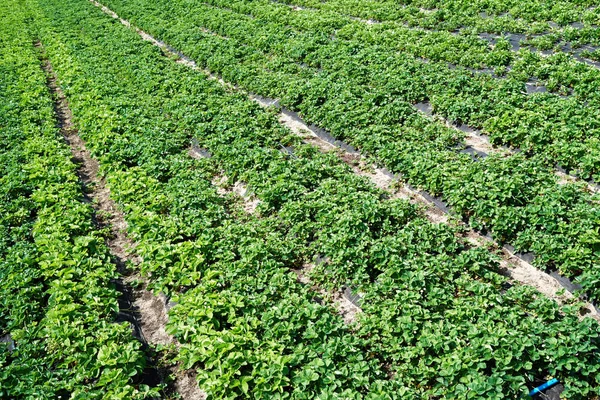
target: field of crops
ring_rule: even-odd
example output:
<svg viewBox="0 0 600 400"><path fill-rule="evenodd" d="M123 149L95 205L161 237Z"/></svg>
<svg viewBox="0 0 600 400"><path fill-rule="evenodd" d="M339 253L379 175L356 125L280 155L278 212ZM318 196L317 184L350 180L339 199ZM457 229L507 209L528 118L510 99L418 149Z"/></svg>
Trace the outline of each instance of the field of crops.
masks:
<svg viewBox="0 0 600 400"><path fill-rule="evenodd" d="M3 0L0 8L0 399L464 399L600 399L600 261L600 9L594 0L461 1L457 0Z"/></svg>

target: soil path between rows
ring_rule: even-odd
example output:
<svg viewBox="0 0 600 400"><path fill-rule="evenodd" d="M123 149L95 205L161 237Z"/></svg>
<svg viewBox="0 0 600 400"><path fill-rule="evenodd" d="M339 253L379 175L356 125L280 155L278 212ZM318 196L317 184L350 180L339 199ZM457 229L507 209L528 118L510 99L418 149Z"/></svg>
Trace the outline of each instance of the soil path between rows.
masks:
<svg viewBox="0 0 600 400"><path fill-rule="evenodd" d="M148 366L144 372L143 382L152 385L163 383L169 374L174 378L174 382L168 382L167 392L177 392L182 400L201 400L207 396L199 389L194 376L187 372L179 371L177 367L167 368L157 366L156 358L151 348L158 345L178 345L174 337L168 334L165 328L168 320L166 300L146 289L148 282L128 266L140 264L141 259L134 253L135 243L126 235L127 225L124 215L116 204L110 197L110 191L105 181L99 174L99 163L91 155L73 123L73 116L65 96L57 81L57 77L50 62L45 55L43 44L39 41L34 44L40 50L42 66L47 78L47 85L53 97L57 125L66 142L70 147L73 159L78 166L77 172L82 186L85 201L93 207L96 226L100 229L108 229L111 235L105 240L120 277L114 283L120 294L119 304L120 312L116 319L119 322L126 321L132 324L134 334L142 343L146 350ZM133 281L139 284L132 285Z"/></svg>

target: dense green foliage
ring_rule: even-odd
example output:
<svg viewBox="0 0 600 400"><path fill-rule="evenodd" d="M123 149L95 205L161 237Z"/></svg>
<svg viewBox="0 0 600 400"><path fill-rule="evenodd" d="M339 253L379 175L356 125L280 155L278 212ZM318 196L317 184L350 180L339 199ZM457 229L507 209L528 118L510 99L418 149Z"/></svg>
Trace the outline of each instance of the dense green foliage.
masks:
<svg viewBox="0 0 600 400"><path fill-rule="evenodd" d="M316 0L282 0L283 3L347 14L367 19L382 21L401 21L410 25L440 30L452 31L463 28L470 28L485 32L517 32L540 33L548 31L561 31L557 28L567 28L574 23L584 23L589 32L595 32L595 25L599 24L600 14L593 0L581 1L550 1L542 0L514 1L477 1L459 0L441 1L427 0L385 1L331 0L325 2Z"/></svg>
<svg viewBox="0 0 600 400"><path fill-rule="evenodd" d="M448 1L363 1L331 0L326 2L314 0L280 0L277 2L295 7L302 7L308 11L316 10L391 25L397 27L409 27L416 31L448 33L458 37L467 36L474 38L476 34L513 35L517 43L542 50L551 50L558 52L573 50L577 51L581 46L600 44L600 31L597 24L600 19L600 10L590 1L586 2L514 1L470 1L466 0Z"/></svg>
<svg viewBox="0 0 600 400"><path fill-rule="evenodd" d="M512 78L498 79L461 69L448 68L445 62L423 62L420 54L400 53L384 39L388 31L358 23L345 25L331 38L332 27L338 26L332 16L312 20L300 14L278 13L279 8L269 2L252 2L252 17L245 15L248 10L237 3L228 4L241 12L182 1L164 1L154 2L109 0L108 4L135 24L166 41L225 79L260 95L278 98L284 106L300 112L307 120L327 129L334 137L347 141L369 154L393 171L401 173L408 182L442 197L459 216L478 229L489 230L498 242L508 242L520 250L535 252L535 265L574 277L595 300L600 296L600 273L596 267L600 251L600 228L597 196L592 196L583 185L559 184L554 172L556 162L579 169L585 177L595 174L600 160L597 145L600 119L596 86L600 81L600 71L591 70L574 82L578 96L565 99L549 93L525 94L521 82ZM418 113L410 103L429 100L436 111L451 119L485 127L492 141L520 145L524 151L509 157L497 154L478 161L460 151L462 133ZM536 64L533 54L518 60L526 68ZM430 48L425 41L414 48ZM551 68L540 60L539 69Z"/></svg>
<svg viewBox="0 0 600 400"><path fill-rule="evenodd" d="M92 225L92 208L85 203L69 148L58 133L52 102L33 37L27 32L28 15L12 1L0 3L0 110L0 333L5 340L0 344L0 398L54 399L59 398L98 399L129 399L146 397L148 388L133 384L139 382L145 363L145 356L127 324L118 324L113 321L117 311L117 292L110 286L110 279L115 277L115 265L111 262L102 234Z"/></svg>
<svg viewBox="0 0 600 400"><path fill-rule="evenodd" d="M579 319L578 305L561 307L526 287L513 285L496 272L496 258L486 250L469 247L458 228L428 223L417 207L401 200L391 200L331 154L322 154L280 126L276 117L244 97L163 56L161 52L84 0L27 0L35 29L45 47L73 111L74 120L93 155L98 159L114 198L123 209L131 236L138 244L136 251L143 259L140 268L155 288L171 295L178 304L170 310L168 329L181 344L177 358L185 369L196 369L200 386L213 398L319 398L323 399L402 398L515 398L551 375L567 385L566 397L583 399L600 394L597 361L600 347L599 326L592 318ZM355 324L347 325L326 300L320 299L311 288L299 282L293 270L313 261L317 264L311 275L313 282L332 289L348 283L364 292L363 311ZM453 133L412 114L405 126L406 147L419 139L434 156L456 140ZM220 195L215 185L225 177L229 186L242 181L260 202L255 212L246 213L239 195ZM187 150L194 139L213 156L198 160L191 158ZM526 180L523 185L553 185L552 175L547 171L541 178ZM384 121L388 109L374 117ZM578 187L570 188L579 197Z"/></svg>

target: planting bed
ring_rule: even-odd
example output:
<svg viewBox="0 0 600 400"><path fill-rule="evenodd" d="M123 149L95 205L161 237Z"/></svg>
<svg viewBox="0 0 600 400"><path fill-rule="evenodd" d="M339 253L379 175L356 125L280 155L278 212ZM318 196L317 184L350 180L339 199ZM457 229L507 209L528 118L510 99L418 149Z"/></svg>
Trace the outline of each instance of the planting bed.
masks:
<svg viewBox="0 0 600 400"><path fill-rule="evenodd" d="M476 229L490 231L497 241L513 245L518 251L535 253L537 266L578 280L592 298L596 298L599 283L597 266L598 208L586 182L565 185L555 172L557 165L584 178L593 177L591 162L595 163L595 115L600 108L593 106L597 91L589 89L599 80L598 71L587 71L588 77L577 74L569 78L577 96L567 99L548 93L527 94L518 77L536 75L534 69L552 70L554 61L544 58L533 60L531 54L514 60L514 76L498 79L448 67L445 62L425 62L406 48L401 52L379 39L397 30L380 31L363 25L351 25L338 29L332 39L331 17L323 17L323 27L299 15L271 23L279 14L271 1L252 3L254 16L202 4L160 6L156 3L108 1L110 6L137 26L165 41L227 81L237 84L258 95L280 99L280 104L300 113L307 121L324 128L333 136L363 150L395 173L400 173L408 183L439 196ZM520 146L518 153L508 157L501 153L477 160L460 150L464 134L439 121L425 118L410 103L429 101L435 112L452 121L482 128L492 142ZM290 27L290 18L303 28ZM433 48L424 41L417 48ZM572 65L572 71L584 69Z"/></svg>
<svg viewBox="0 0 600 400"><path fill-rule="evenodd" d="M597 311L576 294L556 292L564 275L580 286L591 303L600 299L598 197L592 189L600 170L594 147L599 126L596 86L599 72L567 54L541 56L536 49L515 49L505 43L488 44L475 33L498 30L566 37L577 20L593 31L596 12L582 1L570 12L529 1L546 12L543 20L519 8L489 10L464 7L456 0L434 9L426 2L413 3L340 1L283 3L268 1L163 1L11 0L0 7L5 23L0 28L1 183L0 284L3 312L0 317L0 397L13 398L292 398L296 399L517 398L555 377L560 382L546 395L583 400L600 396L600 328ZM483 150L470 134L454 127L465 124L490 138ZM528 93L524 84L535 77L549 93ZM435 22L434 16L459 10L453 20ZM531 255L532 266L501 247ZM468 26L472 33L454 32L453 24ZM138 311L123 319L127 303ZM568 179L556 174L557 163L566 170ZM69 146L84 163L72 162ZM497 69L493 75L479 71L489 67Z"/></svg>

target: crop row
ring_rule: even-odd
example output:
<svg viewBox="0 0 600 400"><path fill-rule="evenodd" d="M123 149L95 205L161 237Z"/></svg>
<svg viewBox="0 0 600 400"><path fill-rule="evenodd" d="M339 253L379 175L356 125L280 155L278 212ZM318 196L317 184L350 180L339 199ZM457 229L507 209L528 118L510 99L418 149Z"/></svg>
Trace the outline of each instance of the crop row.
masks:
<svg viewBox="0 0 600 400"><path fill-rule="evenodd" d="M145 355L128 325L115 323L118 294L110 283L117 273L104 243L104 235L92 224L93 210L84 200L76 165L70 160L72 155L57 129L52 99L46 84L46 77L41 67L38 50L33 46L34 38L27 29L27 13L14 1L0 3L0 43L0 193L0 301L2 309L0 316L0 397L41 399L72 398L141 398L153 393L146 385L139 385L145 365Z"/></svg>
<svg viewBox="0 0 600 400"><path fill-rule="evenodd" d="M360 22L360 24L377 25L402 31L409 30L412 34L451 38L448 42L469 40L472 44L476 42L478 37L486 40L493 37L508 39L514 52L523 46L535 50L541 50L548 54L555 52L564 52L577 55L584 51L583 57L594 57L589 50L600 44L600 29L588 20L585 24L574 22L563 27L551 21L539 23L516 19L508 14L500 16L489 15L484 11L479 11L476 16L465 14L465 10L454 9L450 10L444 9L447 4L437 4L440 8L429 10L411 6L400 6L400 15L389 10L390 4L377 3L377 9L370 12L363 9L364 5L368 7L374 3L363 2L359 3L333 2L319 3L319 7L299 6L287 1L283 2L271 1L284 14L290 13L299 14L306 18L321 18L325 15L334 20L341 19ZM241 1L227 3L225 7L229 8L229 4L239 5ZM373 15L379 15L381 20L375 19ZM366 15L371 17L364 18L360 15ZM453 55L464 61L459 55ZM391 7L398 7L397 3ZM449 51L448 56L452 55Z"/></svg>
<svg viewBox="0 0 600 400"><path fill-rule="evenodd" d="M320 3L326 5L325 9L301 8L289 4L287 8L278 6L279 14L300 14L307 18L319 19L319 16L327 15L330 21L360 21L360 25L376 25L375 29L394 30L401 33L400 41L396 43L391 39L388 44L395 44L405 47L409 45L403 39L407 31L413 36L429 38L429 45L435 45L434 49L422 49L420 51L440 57L434 50L441 47L440 42L445 39L446 50L443 54L447 61L469 67L468 62L484 63L490 67L497 65L503 66L506 58L491 57L479 51L482 41L477 39L484 39L494 45L498 41L504 46L509 42L509 49L515 52L523 47L536 51L543 51L545 55L564 52L574 55L578 61L588 62L584 59L578 58L577 54L594 59L594 50L600 43L600 30L596 25L558 27L550 21L546 26L555 25L547 31L539 24L522 21L517 25L511 24L511 18L507 16L499 17L475 17L471 26L457 26L452 23L446 26L433 26L429 23L420 24L416 21L407 22L403 19L385 19L381 22L370 19L366 20L344 11L344 6L332 10L331 5L336 2ZM412 18L419 19L419 15L424 12L435 18L437 14L412 9L403 9ZM458 43L462 43L461 51L455 54L449 50ZM449 14L454 17L462 14L461 10L454 10ZM226 8L231 4L237 5L244 2L228 2ZM442 9L442 19L449 13ZM465 55L467 49L475 53ZM511 57L520 57L517 53ZM444 23L450 20L444 18Z"/></svg>
<svg viewBox="0 0 600 400"><path fill-rule="evenodd" d="M443 197L458 214L477 228L490 230L498 241L513 243L519 250L535 252L537 266L558 270L570 277L578 276L583 287L597 299L600 280L594 266L598 258L598 207L582 185L558 185L554 173L554 158L545 154L529 156L523 152L509 157L495 155L476 162L454 147L460 143L460 133L419 115L406 100L418 101L423 81L416 79L415 64L389 65L389 71L379 71L380 64L361 65L374 56L371 50L347 56L353 47L360 48L360 43L337 41L338 52L319 52L318 40L310 57L319 57L321 69L303 67L282 57L269 56L232 38L226 39L205 33L194 20L198 19L214 28L220 25L224 33L232 33L242 26L251 38L253 29L260 29L257 24L247 25L250 21L232 16L222 20L207 11L210 21L203 14L170 1L169 15L175 15L177 21L164 17L162 8L150 9L142 2L121 3L113 0L111 4L152 33L160 33L160 37L185 52L202 66L222 75L224 79L263 96L279 98L284 106L302 113L305 119L327 129L334 137L347 141L371 155L393 171L402 174L409 183ZM503 94L505 98L496 100L501 107L509 102L529 109L544 99L559 113L568 102L552 96L524 96L507 82L503 90L487 91L492 81L481 80L478 92L487 97ZM463 90L470 84L466 76L456 72L455 81L443 84L435 80L448 73L436 67L440 74L430 78L433 87L443 88L447 91L442 99L436 97L434 106L459 99L448 89ZM484 101L476 96L475 88L471 87L461 96L469 105L457 110L469 110ZM523 130L542 138L551 129L536 131L527 126ZM373 71L380 72L380 82L376 84ZM422 68L436 68L429 64L421 63ZM574 152L569 143L567 153ZM522 118L516 122L526 125ZM566 134L563 140L571 140Z"/></svg>
<svg viewBox="0 0 600 400"><path fill-rule="evenodd" d="M407 27L394 21L377 24L357 20L353 17L331 11L299 10L266 0L258 2L210 0L202 4L196 4L192 6L200 11L205 11L211 7L218 7L279 24L278 29L270 29L270 38L289 36L290 29L330 35L337 37L361 39L372 44L385 45L386 48L409 53L435 61L442 61L472 69L491 68L499 68L498 73L506 74L505 67L515 60L519 60L530 55L530 50L515 52L520 43L544 50L551 49L558 39L551 35L541 36L530 36L514 34L504 35L479 35L475 32L464 32L460 34L441 31L432 31ZM548 58L538 56L535 69L550 76L549 68L556 68L557 64L575 61L572 57L559 56ZM522 76L524 72L530 73L534 66L530 65L527 72L517 68L508 75L517 79L529 79L529 75ZM572 37L568 41L571 46L576 46ZM592 44L596 42L590 38L585 43Z"/></svg>
<svg viewBox="0 0 600 400"><path fill-rule="evenodd" d="M277 17L278 11L268 2L262 6L266 20L251 18L245 15L204 5L195 6L194 13L184 13L189 7L153 9L145 15L146 4L142 1L122 8L117 0L108 3L143 27L148 26L169 38L169 32L163 29L171 23L163 21L163 13L182 13L172 30L178 33L176 40L185 34L194 41L197 27L207 28L236 42L229 45L246 46L237 57L249 58L255 64L262 59L263 69L282 70L288 73L315 73L323 71L336 74L354 87L353 91L375 88L404 101L414 103L424 101L431 102L436 113L450 120L481 128L497 143L518 147L527 152L541 153L558 162L566 169L576 171L586 179L598 174L598 109L590 106L598 101L594 85L600 75L600 71L587 70L583 63L566 75L573 63L553 63L530 52L514 62L520 66L511 70L512 78L500 79L462 69L449 69L445 62L425 62L418 57L432 58L431 51L443 58L445 54L456 54L471 57L475 55L469 42L453 44L443 38L421 38L410 34L402 39L399 32L352 24L338 31L335 39L329 39L318 25L304 18L297 18L294 25L304 25L302 31L284 27L292 17ZM534 77L548 88L562 86L563 79L578 95L567 99L547 94L527 95L521 77ZM477 51L492 58L509 59L511 52L497 44L492 52L487 51L487 46L478 46ZM253 3L253 14L260 14L261 6ZM546 70L545 81L537 70ZM154 21L154 16L160 16L160 20Z"/></svg>
<svg viewBox="0 0 600 400"><path fill-rule="evenodd" d="M596 93L584 85L576 84L587 82L598 76L598 63L595 67L585 66L594 62L581 57L595 58L594 46L577 47L572 38L567 42L556 43L557 38L553 35L539 36L529 36L514 34L496 35L468 33L460 34L444 32L433 32L409 28L393 22L374 25L328 11L317 12L294 9L267 1L249 3L245 1L225 2L221 0L209 0L210 5L277 24L265 30L262 24L257 32L261 45L268 44L277 48L278 42L294 37L291 47L298 49L298 45L306 41L306 37L296 37L301 32L309 32L309 40L314 40L315 32L336 39L351 39L397 52L409 53L430 61L447 62L450 69L460 65L477 74L485 73L497 78L501 75L529 85L533 84L543 91L566 94L576 92L582 101L587 99L587 93ZM207 13L205 4L197 11ZM236 26L240 32L247 32L240 26ZM242 36L237 38L244 41L249 38ZM291 57L299 57L296 51ZM270 41L263 40L267 34ZM554 46L555 55L550 50ZM523 46L527 47L517 52ZM536 51L543 50L543 54ZM572 53L572 57L565 54Z"/></svg>
<svg viewBox="0 0 600 400"><path fill-rule="evenodd" d="M507 13L500 15L488 15L489 10L469 11L453 8L447 10L448 3L436 4L440 7L433 10L410 6L402 6L387 4L383 2L371 3L367 2L353 3L336 1L316 4L312 2L277 1L278 4L285 4L292 10L310 15L315 15L314 10L347 17L354 20L369 24L383 24L387 26L404 27L430 32L449 33L457 37L473 35L479 35L483 37L491 35L512 37L516 39L515 47L518 48L521 44L542 50L549 50L564 51L563 46L567 45L574 49L578 49L586 45L599 45L600 31L594 23L594 17L590 13L582 17L583 23L577 21L561 26L552 21L533 22L514 17ZM391 10L389 6L399 8L397 13ZM376 8L372 10L367 9L375 4Z"/></svg>
<svg viewBox="0 0 600 400"><path fill-rule="evenodd" d="M590 317L579 321L576 306L562 308L526 287L512 286L495 271L496 261L486 250L470 248L456 237L456 229L427 222L415 206L403 201L389 199L351 171L333 155L321 154L278 125L275 115L266 112L242 95L228 92L217 83L161 55L159 51L85 1L27 1L39 5L36 24L70 102L79 131L100 163L116 201L122 206L142 261L140 268L149 275L155 287L169 294L178 304L170 310L168 330L182 343L178 357L186 369L197 369L200 386L213 397L326 398L478 397L501 398L523 393L548 375L557 376L569 387L564 396L583 398L597 391L598 325ZM347 283L365 293L358 324L347 327L331 307L319 304L310 288L297 282L293 271L318 258L312 281L333 289ZM227 176L229 184L244 182L260 202L254 214L245 213L235 196L220 197L213 182ZM186 154L193 139L212 156L197 161Z"/></svg>
<svg viewBox="0 0 600 400"><path fill-rule="evenodd" d="M271 130L282 133L274 120L263 113L257 120L250 105L238 96L230 96L201 77L183 73L181 67L166 59L128 30L118 27L90 5L74 1L43 4L48 20L38 16L41 35L66 93L82 136L100 164L115 198L123 207L132 237L139 243L135 251L144 259L140 268L151 277L155 288L171 295L178 304L170 313L169 329L181 343L179 358L185 369L197 368L200 386L215 398L233 398L245 395L261 398L330 396L356 398L393 393L398 385L386 380L386 375L375 359L366 357L359 339L352 334L333 310L313 301L313 292L298 283L290 270L298 261L300 248L272 227L280 223L275 217L260 221L245 215L233 200L220 198L210 181L220 168L217 158L197 162L186 154L192 134L203 128L267 135ZM284 157L279 151L255 149L251 154L259 159L274 154ZM326 174L340 174L340 168L315 162L311 168L323 167ZM252 151L238 142L232 148L240 153ZM274 202L281 195L274 189ZM85 30L75 29L74 21Z"/></svg>
<svg viewBox="0 0 600 400"><path fill-rule="evenodd" d="M578 49L572 57L563 52L563 45L557 49L558 54L549 55L526 49L515 52L522 37L518 35L480 37L474 34L457 35L446 32L431 32L415 29L410 29L395 23L372 25L357 22L353 19L328 12L297 11L268 1L248 3L244 1L226 2L219 0L210 0L211 5L194 5L199 13L191 17L197 25L202 23L200 16L218 24L222 23L223 15L218 16L216 21L210 15L216 13L210 6L216 6L260 19L256 32L259 44L255 46L269 53L286 46L294 50L288 55L297 62L309 64L316 62L305 52L310 52L316 37L322 46L324 38L320 35L330 35L331 40L351 39L356 43L377 46L377 51L387 50L395 58L398 52L411 54L418 58L440 62L440 67L444 70L461 66L476 74L486 74L497 78L497 74L510 78L516 86L533 83L544 90L565 95L575 93L582 102L597 92L588 85L599 73L596 68L586 65L591 62L580 57L596 54ZM526 39L525 43L543 49L552 48L542 37ZM253 40L243 35L248 32L239 22L233 22L234 33L242 35L235 38L244 41ZM271 26L264 26L264 21L272 22ZM382 60L390 63L389 55ZM439 92L440 88L428 88ZM468 122L468 117L459 117ZM354 44L353 51L359 48ZM484 121L475 121L478 125ZM373 62L371 55L368 62ZM287 44L281 46L282 41Z"/></svg>
<svg viewBox="0 0 600 400"><path fill-rule="evenodd" d="M403 24L392 21L378 24L359 22L353 17L331 11L319 11L297 10L279 5L269 1L248 3L244 1L226 2L219 0L209 0L210 5L217 6L305 31L325 33L341 38L352 38L401 52L407 52L432 61L440 61L482 72L481 68L494 68L496 73L510 77L523 82L534 79L554 92L565 92L571 89L585 97L588 92L585 86L573 87L573 82L586 81L586 76L598 74L597 67L587 66L581 56L594 58L594 48L599 44L597 34L600 29L594 29L594 34L584 35L578 38L572 35L562 38L556 34L536 35L506 34L502 31L495 35L484 32L465 31L460 33L439 31L432 31L407 27ZM536 51L543 50L543 54ZM566 54L573 53L573 57Z"/></svg>
<svg viewBox="0 0 600 400"><path fill-rule="evenodd" d="M535 34L560 34L568 40L575 38L589 39L590 36L597 38L600 12L597 8L590 8L591 4L576 3L569 1L551 3L539 1L529 1L510 4L499 2L476 3L462 0L445 2L409 1L401 3L390 1L358 1L336 0L324 2L313 0L278 0L278 2L290 5L345 14L368 20L387 22L400 22L413 26L436 30L455 31L459 30L496 33L501 34L506 32Z"/></svg>

